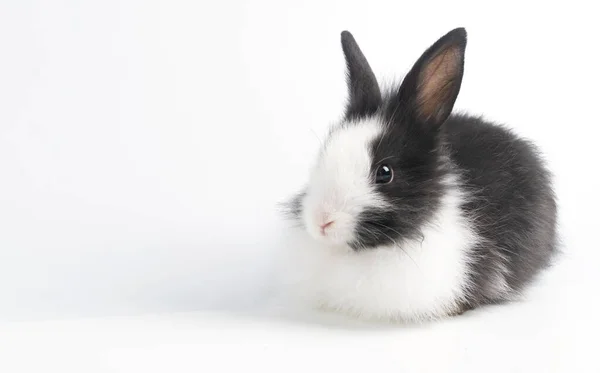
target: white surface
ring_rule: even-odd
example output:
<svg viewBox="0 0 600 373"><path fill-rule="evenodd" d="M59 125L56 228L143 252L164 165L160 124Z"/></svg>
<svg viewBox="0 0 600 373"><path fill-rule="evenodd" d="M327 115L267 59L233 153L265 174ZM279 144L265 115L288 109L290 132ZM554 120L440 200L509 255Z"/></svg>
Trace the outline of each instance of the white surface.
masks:
<svg viewBox="0 0 600 373"><path fill-rule="evenodd" d="M539 3L396 2L392 1L281 2L19 1L0 2L0 372L63 371L224 371L235 366L272 371L304 370L317 367L345 370L442 371L455 369L531 371L599 371L592 349L597 330L600 247L597 238L599 176L597 90L600 83L596 13L591 2ZM345 98L344 68L338 33L345 28L353 32L379 77L403 74L428 44L458 25L469 31L465 78L457 106L508 124L540 145L556 173L565 259L532 294L528 303L477 312L458 320L430 326L371 330L241 316L249 306L262 302L278 228L274 205L299 187L327 125L339 115ZM141 314L162 314L157 318L142 318Z"/></svg>

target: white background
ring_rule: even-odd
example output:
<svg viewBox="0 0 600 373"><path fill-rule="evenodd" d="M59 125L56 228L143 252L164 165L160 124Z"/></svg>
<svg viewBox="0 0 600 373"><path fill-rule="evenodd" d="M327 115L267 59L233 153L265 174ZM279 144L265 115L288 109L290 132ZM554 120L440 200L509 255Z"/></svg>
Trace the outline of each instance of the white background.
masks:
<svg viewBox="0 0 600 373"><path fill-rule="evenodd" d="M280 371L320 368L405 371L489 370L518 371L594 371L593 342L586 339L598 335L600 245L597 240L599 203L598 90L600 85L597 14L591 2L354 1L128 1L3 0L0 4L0 369L4 372L43 371L214 371L253 366ZM507 124L539 145L555 174L565 255L560 265L540 281L525 304L483 310L449 322L427 326L377 329L308 321L296 322L240 314L261 303L266 293L279 224L276 205L300 187L326 127L340 116L345 97L344 64L338 37L343 29L351 30L380 79L402 76L425 48L450 29L465 26L469 34L465 77L456 107Z"/></svg>

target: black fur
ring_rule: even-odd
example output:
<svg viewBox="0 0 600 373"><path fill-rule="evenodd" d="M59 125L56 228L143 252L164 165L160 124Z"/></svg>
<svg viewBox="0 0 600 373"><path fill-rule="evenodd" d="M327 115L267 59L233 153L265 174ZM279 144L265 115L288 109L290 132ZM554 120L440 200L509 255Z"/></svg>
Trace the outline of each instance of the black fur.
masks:
<svg viewBox="0 0 600 373"><path fill-rule="evenodd" d="M509 271L506 280L511 289L518 292L532 280L538 272L549 264L557 249L556 223L557 208L551 182L551 176L533 144L516 136L510 130L475 117L464 115L454 115L446 122L443 129L443 135L448 145L449 155L460 171L470 198L462 209L475 220L477 233L484 238L484 243L477 247L473 265L473 282L478 285L473 290L472 299L480 304L497 301L488 297L486 290L493 286L494 274L500 262L505 262Z"/></svg>
<svg viewBox="0 0 600 373"><path fill-rule="evenodd" d="M348 104L346 108L346 119L353 119L363 117L374 113L381 104L381 93L375 76L371 69L369 64L355 40L350 32L344 31L341 35L342 48L345 56L347 69L347 81L349 93L349 97Z"/></svg>
<svg viewBox="0 0 600 373"><path fill-rule="evenodd" d="M502 126L490 123L480 118L463 114L450 114L462 82L466 36L465 29L459 28L450 32L433 44L418 60L397 89L381 94L372 71L349 32L342 33L342 43L348 67L349 102L346 113L346 118L363 118L377 116L387 123L384 133L372 142L371 149L374 161L372 167L373 179L379 165L386 164L392 168L395 176L390 184L376 184L378 191L390 204L390 208L374 208L361 213L356 233L357 240L349 244L357 251L422 237L421 227L434 215L447 188L442 181L448 173L460 175L460 187L468 196L461 209L473 222L481 242L474 250L471 265L473 287L458 313L481 304L499 302L510 295L498 295L498 276L502 275L514 295L531 282L539 271L548 265L557 249L556 222L557 209L550 176L535 146ZM422 81L425 71L434 74L436 79L425 104L417 98L427 84ZM432 61L439 62L440 52L449 56L441 59L446 69L441 76L431 67ZM300 199L292 203L292 211L297 215L301 210Z"/></svg>
<svg viewBox="0 0 600 373"><path fill-rule="evenodd" d="M457 97L463 75L464 53L466 46L466 31L460 28L448 33L437 41L423 53L406 76L400 86L386 93L375 113L366 112L358 114L362 117L372 114L380 116L387 125L384 133L373 141L371 152L373 157L372 173L375 173L379 165L386 164L392 168L396 176L390 184L377 185L379 191L391 203L389 208L369 209L361 214L356 234L357 240L350 245L357 249L366 249L396 242L403 239L415 239L420 237L421 233L420 229L435 212L444 193L444 188L440 183L445 173L449 172L449 165L444 163L443 139L440 135L439 128L449 115ZM431 115L423 115L417 99L419 91L423 85L423 73L441 53L448 50L457 50L455 68L442 83L448 94L439 96L435 106L436 111ZM362 70L367 77L373 75L363 63ZM350 92L351 101L358 101Z"/></svg>

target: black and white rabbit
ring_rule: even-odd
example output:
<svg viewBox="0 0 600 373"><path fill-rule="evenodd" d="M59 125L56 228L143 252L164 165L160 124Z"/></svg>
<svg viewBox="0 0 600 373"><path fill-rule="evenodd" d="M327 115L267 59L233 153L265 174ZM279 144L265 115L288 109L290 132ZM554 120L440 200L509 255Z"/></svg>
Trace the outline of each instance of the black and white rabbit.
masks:
<svg viewBox="0 0 600 373"><path fill-rule="evenodd" d="M472 116L451 113L461 86L467 37L465 29L457 28L443 36L424 52L398 86L382 93L368 63L352 35L345 30L340 36L346 61L349 99L343 120L331 129L311 171L306 187L286 204L290 225L286 248L288 264L283 270L286 295L311 306L338 311L358 317L391 320L422 321L460 314L477 306L516 299L541 270L549 265L557 249L556 222L557 207L549 173L533 145L503 127Z"/></svg>

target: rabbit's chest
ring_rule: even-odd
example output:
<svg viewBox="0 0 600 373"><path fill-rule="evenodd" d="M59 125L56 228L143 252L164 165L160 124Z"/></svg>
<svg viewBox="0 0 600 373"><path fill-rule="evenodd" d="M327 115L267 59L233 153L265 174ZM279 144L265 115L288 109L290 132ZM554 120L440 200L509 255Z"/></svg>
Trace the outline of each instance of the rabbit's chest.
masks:
<svg viewBox="0 0 600 373"><path fill-rule="evenodd" d="M301 297L317 306L371 318L420 319L452 312L458 302L464 298L469 279L469 255L477 239L470 224L461 214L458 201L447 199L429 225L422 228L424 240L400 242L398 246L382 247L358 252L318 245L310 240L298 251L290 272L296 272L295 285Z"/></svg>

